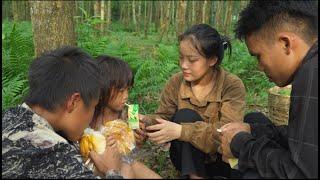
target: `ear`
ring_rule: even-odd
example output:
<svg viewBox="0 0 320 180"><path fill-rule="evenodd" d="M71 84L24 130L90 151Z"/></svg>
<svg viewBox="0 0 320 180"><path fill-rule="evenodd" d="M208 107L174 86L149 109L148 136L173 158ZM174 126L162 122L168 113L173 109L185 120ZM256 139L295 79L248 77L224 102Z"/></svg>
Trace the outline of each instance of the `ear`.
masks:
<svg viewBox="0 0 320 180"><path fill-rule="evenodd" d="M215 57L208 59L209 65L211 67L213 67L217 62L218 61L218 57L217 56L213 56Z"/></svg>
<svg viewBox="0 0 320 180"><path fill-rule="evenodd" d="M68 113L70 113L74 110L75 110L78 105L79 107L79 102L81 101L81 97L80 93L75 93L71 95L68 99L66 105L66 109Z"/></svg>
<svg viewBox="0 0 320 180"><path fill-rule="evenodd" d="M287 33L280 33L278 39L278 40L280 43L280 47L284 52L286 55L290 55L290 53L292 53L293 46L293 42L294 38L289 34Z"/></svg>

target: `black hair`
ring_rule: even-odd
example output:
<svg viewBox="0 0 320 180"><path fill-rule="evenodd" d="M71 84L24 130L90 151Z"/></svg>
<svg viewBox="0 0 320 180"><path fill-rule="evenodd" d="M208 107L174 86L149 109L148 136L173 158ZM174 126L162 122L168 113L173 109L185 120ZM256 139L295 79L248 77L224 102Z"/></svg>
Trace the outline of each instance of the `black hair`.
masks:
<svg viewBox="0 0 320 180"><path fill-rule="evenodd" d="M215 66L221 64L222 61L224 56L224 50L228 48L229 48L229 56L231 55L232 49L230 41L228 37L226 36L221 36L218 32L217 30L206 24L196 24L198 25L194 25L178 37L179 42L180 42L185 39L188 38L190 39L194 46L200 54L208 59L212 58L216 56L218 58L217 63Z"/></svg>
<svg viewBox="0 0 320 180"><path fill-rule="evenodd" d="M113 98L111 92L112 88L113 88L117 91L118 91L123 88L125 88L132 87L134 82L134 76L132 71L127 62L124 61L116 57L112 57L107 55L101 55L96 58L98 64L101 72L102 82L103 80L103 86L101 90L101 93L98 105L97 104L96 108L93 120L94 118L94 121L97 117L103 110L107 105L108 102Z"/></svg>
<svg viewBox="0 0 320 180"><path fill-rule="evenodd" d="M102 84L99 67L92 57L77 47L66 46L44 54L34 60L30 66L28 77L29 91L24 101L29 105L38 105L51 112L55 111L58 106L62 106L71 95L76 92L80 93L82 99L87 108L93 100L98 100L100 89Z"/></svg>
<svg viewBox="0 0 320 180"><path fill-rule="evenodd" d="M260 0L255 0L250 2L246 8L240 13L240 16L236 26L235 33L237 38L241 40L245 40L246 36L256 32L269 32L260 34L270 40L270 32L276 32L280 28L286 25L291 25L289 30L298 34L308 43L312 42L312 41L318 34L318 5L317 1L312 1L308 0L298 1Z"/></svg>

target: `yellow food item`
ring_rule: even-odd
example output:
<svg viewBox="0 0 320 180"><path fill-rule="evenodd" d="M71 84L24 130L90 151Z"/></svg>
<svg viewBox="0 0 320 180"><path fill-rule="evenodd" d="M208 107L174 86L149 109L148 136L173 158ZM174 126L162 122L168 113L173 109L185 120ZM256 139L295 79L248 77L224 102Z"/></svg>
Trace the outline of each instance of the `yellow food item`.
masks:
<svg viewBox="0 0 320 180"><path fill-rule="evenodd" d="M232 158L228 159L230 166L232 169L237 169L237 167L236 167L238 164L238 159L236 158Z"/></svg>
<svg viewBox="0 0 320 180"><path fill-rule="evenodd" d="M84 133L80 141L80 152L83 157L87 160L89 156L90 151L93 150L98 153L101 154L104 152L106 145L106 140L102 133L101 133L98 131L94 131L94 130L90 128L86 128L88 129L85 129Z"/></svg>
<svg viewBox="0 0 320 180"><path fill-rule="evenodd" d="M101 129L102 134L106 137L113 136L117 142L118 148L120 153L125 155L129 153L134 149L135 145L135 140L133 131L128 125L125 121L118 119L116 120L108 121L104 123L103 127Z"/></svg>

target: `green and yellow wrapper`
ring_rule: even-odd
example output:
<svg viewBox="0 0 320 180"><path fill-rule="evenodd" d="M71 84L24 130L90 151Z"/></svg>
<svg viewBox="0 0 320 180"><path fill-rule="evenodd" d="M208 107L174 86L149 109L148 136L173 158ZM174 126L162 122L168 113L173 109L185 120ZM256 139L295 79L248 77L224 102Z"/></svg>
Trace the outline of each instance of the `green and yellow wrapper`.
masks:
<svg viewBox="0 0 320 180"><path fill-rule="evenodd" d="M139 105L137 104L130 104L132 105L128 105L128 123L130 128L133 129L138 129L139 127L139 119L138 115L139 111Z"/></svg>

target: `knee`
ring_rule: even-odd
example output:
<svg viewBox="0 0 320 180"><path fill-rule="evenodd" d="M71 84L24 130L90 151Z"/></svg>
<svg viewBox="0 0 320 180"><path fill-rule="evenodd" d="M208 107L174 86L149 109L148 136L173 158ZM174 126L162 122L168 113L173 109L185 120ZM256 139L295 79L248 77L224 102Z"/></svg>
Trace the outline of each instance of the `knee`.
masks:
<svg viewBox="0 0 320 180"><path fill-rule="evenodd" d="M199 121L203 121L202 117L194 110L185 108L183 109L179 109L172 117L172 121L177 123L192 122Z"/></svg>
<svg viewBox="0 0 320 180"><path fill-rule="evenodd" d="M251 112L253 113L249 113L245 115L244 120L245 123L253 124L254 123L258 123L267 124L272 122L262 113L260 112Z"/></svg>

